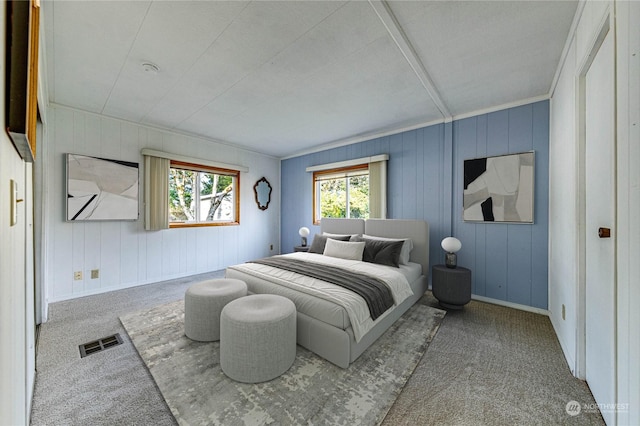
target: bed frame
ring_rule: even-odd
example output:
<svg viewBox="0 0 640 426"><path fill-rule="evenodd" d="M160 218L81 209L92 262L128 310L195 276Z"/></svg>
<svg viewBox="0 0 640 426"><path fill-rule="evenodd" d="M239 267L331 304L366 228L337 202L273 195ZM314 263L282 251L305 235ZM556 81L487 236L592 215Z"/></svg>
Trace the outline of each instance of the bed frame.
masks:
<svg viewBox="0 0 640 426"><path fill-rule="evenodd" d="M297 343L342 368L346 368L354 361L418 300L422 297L428 286L429 256L429 231L428 224L424 221L411 220L375 219L364 220L360 219L321 219L321 231L336 234L364 234L383 237L398 238L411 238L414 246L410 256L411 261L422 265L423 275L411 284L414 294L399 305L383 318L356 343L351 327L345 330L338 328L299 312L297 314ZM227 276L242 279L245 277L236 275L237 271L228 271Z"/></svg>

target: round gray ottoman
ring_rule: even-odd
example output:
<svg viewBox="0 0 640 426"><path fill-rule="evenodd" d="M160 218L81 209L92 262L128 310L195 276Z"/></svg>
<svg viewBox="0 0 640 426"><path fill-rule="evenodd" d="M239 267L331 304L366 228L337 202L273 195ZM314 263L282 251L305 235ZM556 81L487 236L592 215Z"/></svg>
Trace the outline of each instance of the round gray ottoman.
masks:
<svg viewBox="0 0 640 426"><path fill-rule="evenodd" d="M256 383L271 380L286 372L292 365L296 355L296 309L293 302L282 296L267 294L255 294L232 301L223 308L221 316L220 349L220 362L222 370L230 379L246 383Z"/></svg>
<svg viewBox="0 0 640 426"><path fill-rule="evenodd" d="M185 335L193 340L206 342L220 340L220 315L223 308L226 304L234 300L247 294L247 286L243 281L236 279L214 279L197 283L190 286L185 293L185 317L184 321Z"/></svg>

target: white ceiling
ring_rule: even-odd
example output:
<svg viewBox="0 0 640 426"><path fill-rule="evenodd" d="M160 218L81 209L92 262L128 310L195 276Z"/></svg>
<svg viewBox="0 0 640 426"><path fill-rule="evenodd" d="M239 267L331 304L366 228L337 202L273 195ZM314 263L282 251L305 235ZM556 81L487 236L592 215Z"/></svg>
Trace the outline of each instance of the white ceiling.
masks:
<svg viewBox="0 0 640 426"><path fill-rule="evenodd" d="M51 0L43 2L48 81L50 102L147 125L169 129L242 146L258 152L283 157L337 141L429 123L548 94L577 6L577 1L416 1L410 2L338 1L69 1ZM142 69L145 62L156 64L160 70L155 74Z"/></svg>

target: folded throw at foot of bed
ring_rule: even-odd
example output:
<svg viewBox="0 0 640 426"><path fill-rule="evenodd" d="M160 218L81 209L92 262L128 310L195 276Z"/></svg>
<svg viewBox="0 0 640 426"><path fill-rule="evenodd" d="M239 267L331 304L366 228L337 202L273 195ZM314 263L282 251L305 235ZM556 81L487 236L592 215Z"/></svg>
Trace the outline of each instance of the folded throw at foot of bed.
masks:
<svg viewBox="0 0 640 426"><path fill-rule="evenodd" d="M247 263L257 263L282 269L325 281L342 287L352 291L361 296L365 301L369 309L372 320L376 319L394 305L394 300L391 291L384 281L372 276L358 273L342 268L303 261L298 259L294 259L281 257L270 257L251 261Z"/></svg>

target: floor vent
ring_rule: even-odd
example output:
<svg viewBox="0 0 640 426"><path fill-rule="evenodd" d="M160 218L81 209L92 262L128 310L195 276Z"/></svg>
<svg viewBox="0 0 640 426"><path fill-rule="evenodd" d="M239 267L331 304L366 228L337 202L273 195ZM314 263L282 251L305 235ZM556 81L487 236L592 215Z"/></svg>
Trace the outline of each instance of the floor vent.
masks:
<svg viewBox="0 0 640 426"><path fill-rule="evenodd" d="M82 358L95 353L100 352L109 348L115 346L119 345L123 343L122 339L118 333L98 340L83 344L79 346L81 357Z"/></svg>

